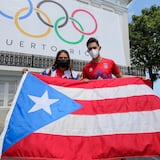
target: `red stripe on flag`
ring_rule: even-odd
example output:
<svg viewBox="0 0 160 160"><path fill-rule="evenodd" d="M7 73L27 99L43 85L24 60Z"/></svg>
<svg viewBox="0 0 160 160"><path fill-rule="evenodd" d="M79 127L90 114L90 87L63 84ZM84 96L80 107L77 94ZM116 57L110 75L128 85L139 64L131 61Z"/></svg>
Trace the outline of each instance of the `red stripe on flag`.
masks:
<svg viewBox="0 0 160 160"><path fill-rule="evenodd" d="M75 101L79 103L84 107L78 110L71 114L84 114L93 115L97 114L114 113L130 112L139 111L149 111L153 110L160 109L160 105L159 107L160 102L160 98L157 97L153 95L146 95L142 96L138 96L122 98L110 99L103 100L89 101L83 101L77 100Z"/></svg>
<svg viewBox="0 0 160 160"><path fill-rule="evenodd" d="M97 88L111 87L115 87L136 84L137 85L143 85L145 84L143 80L141 78L137 77L129 77L123 78L111 79L95 80L90 80L88 84L88 82L86 82L78 80L65 79L59 78L54 78L50 76L45 76L38 74L34 74L36 73L32 74L41 80L48 84L60 85L64 87L79 88L86 88L90 89Z"/></svg>
<svg viewBox="0 0 160 160"><path fill-rule="evenodd" d="M57 135L39 134L33 134L27 137L20 141L4 153L2 158L13 157L20 157L25 158L25 160L29 157L34 159L35 156L38 160L38 157L46 159L53 158L69 160L73 159L80 160L102 159L106 158L121 157L130 157L135 156L139 157L143 156L160 155L160 133L158 132L156 133L134 134L121 134L101 136L84 137L74 136L61 136Z"/></svg>

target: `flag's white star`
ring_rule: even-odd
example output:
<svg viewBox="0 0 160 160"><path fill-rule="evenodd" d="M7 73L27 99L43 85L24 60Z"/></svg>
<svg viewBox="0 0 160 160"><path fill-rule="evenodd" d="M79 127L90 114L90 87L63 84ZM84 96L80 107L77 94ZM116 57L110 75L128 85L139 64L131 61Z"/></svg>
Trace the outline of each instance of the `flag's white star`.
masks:
<svg viewBox="0 0 160 160"><path fill-rule="evenodd" d="M48 93L46 90L45 92L41 97L31 96L33 95L28 95L31 100L35 102L35 105L29 110L29 114L30 112L34 112L38 110L42 109L47 112L47 113L52 114L51 112L50 105L57 102L58 101L60 100L58 99L49 99L48 97Z"/></svg>

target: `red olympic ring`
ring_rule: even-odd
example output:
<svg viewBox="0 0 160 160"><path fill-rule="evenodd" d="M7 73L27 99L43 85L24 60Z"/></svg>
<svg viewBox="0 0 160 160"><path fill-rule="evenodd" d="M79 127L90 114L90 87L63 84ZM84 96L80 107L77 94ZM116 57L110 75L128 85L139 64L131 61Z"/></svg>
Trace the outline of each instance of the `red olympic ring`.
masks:
<svg viewBox="0 0 160 160"><path fill-rule="evenodd" d="M95 23L95 27L93 31L91 32L84 32L79 29L76 25L74 21L72 21L72 23L76 30L77 30L81 33L86 35L90 35L95 33L98 27L98 26L97 22L95 18L91 13L86 10L80 9L78 9L74 11L71 16L71 17L75 18L74 17L77 12L85 12L89 14L93 19Z"/></svg>

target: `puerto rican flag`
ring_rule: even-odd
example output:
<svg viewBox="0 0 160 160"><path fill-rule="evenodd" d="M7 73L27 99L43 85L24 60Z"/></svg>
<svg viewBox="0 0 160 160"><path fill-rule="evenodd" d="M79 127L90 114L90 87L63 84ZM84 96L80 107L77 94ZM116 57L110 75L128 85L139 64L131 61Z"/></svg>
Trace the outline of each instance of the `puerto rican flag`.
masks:
<svg viewBox="0 0 160 160"><path fill-rule="evenodd" d="M156 156L160 155L160 99L149 86L147 86L141 78L136 77L102 80L94 80L87 82L82 81L57 78L28 73L23 76L11 108L7 117L4 130L0 138L0 152L1 158L13 158L47 160L53 159L72 160L82 160L103 159L129 157L143 157Z"/></svg>

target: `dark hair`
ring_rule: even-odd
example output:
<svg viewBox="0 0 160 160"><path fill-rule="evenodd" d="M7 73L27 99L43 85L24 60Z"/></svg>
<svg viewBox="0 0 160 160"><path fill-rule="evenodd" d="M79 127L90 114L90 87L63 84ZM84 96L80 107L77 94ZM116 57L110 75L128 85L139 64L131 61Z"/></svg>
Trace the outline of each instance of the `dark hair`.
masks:
<svg viewBox="0 0 160 160"><path fill-rule="evenodd" d="M57 62L59 57L62 52L66 53L69 60L69 65L67 69L68 69L72 66L70 66L71 64L70 60L71 62L70 57L68 51L64 50L59 50L57 53L53 66L57 67Z"/></svg>
<svg viewBox="0 0 160 160"><path fill-rule="evenodd" d="M66 53L69 61L69 64L67 68L66 67L67 71L69 69L70 70L72 79L74 79L73 76L71 66L71 61L70 56L67 50L62 49L61 51L60 49L57 53L53 66L56 68L57 68L57 62L59 57L62 52ZM50 76L51 74L51 70L49 74Z"/></svg>
<svg viewBox="0 0 160 160"><path fill-rule="evenodd" d="M88 48L88 46L89 44L95 42L99 47L99 43L97 39L93 37L92 37L90 38L89 38L86 44Z"/></svg>

